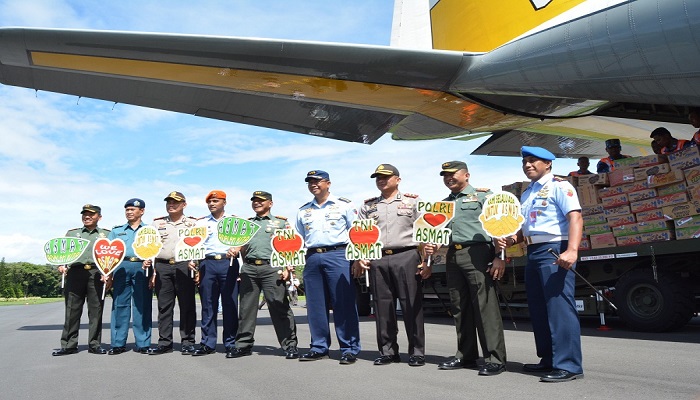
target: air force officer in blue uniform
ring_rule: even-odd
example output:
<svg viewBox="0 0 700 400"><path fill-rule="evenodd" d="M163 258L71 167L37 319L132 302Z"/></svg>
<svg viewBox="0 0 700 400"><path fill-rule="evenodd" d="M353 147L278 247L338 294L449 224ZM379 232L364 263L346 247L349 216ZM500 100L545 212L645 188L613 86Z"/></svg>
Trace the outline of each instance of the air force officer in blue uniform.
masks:
<svg viewBox="0 0 700 400"><path fill-rule="evenodd" d="M521 197L522 213L525 219L521 231L517 236L498 239L498 248L522 241L527 243L528 261L525 272L528 305L535 338L537 355L541 358L539 364L524 364L524 371L546 373L540 380L546 382L562 382L583 378L580 326L574 298L575 275L571 269L575 268L582 231L581 207L573 187L568 181L552 176L552 163L556 156L547 150L539 147L522 146L523 172L532 181ZM553 250L559 257L552 255Z"/></svg>
<svg viewBox="0 0 700 400"><path fill-rule="evenodd" d="M127 223L113 228L108 237L110 240L121 239L125 244L125 257L120 266L113 274L113 299L111 319L111 347L108 354L117 355L126 351L126 343L130 322L133 314L133 331L135 339L135 351L146 355L151 345L152 315L152 307L153 293L143 267L143 261L137 257L132 247L136 232L145 225L142 221L145 205L143 200L133 197L124 204Z"/></svg>
<svg viewBox="0 0 700 400"><path fill-rule="evenodd" d="M311 351L300 356L300 361L309 361L327 358L330 344L329 314L326 299L331 301L336 332L342 354L339 364L353 364L356 360L356 355L360 352L359 321L355 300L355 290L350 271L350 262L345 259L345 248L349 240L348 232L357 216L357 210L349 199L333 196L330 192L331 183L327 172L316 170L308 172L305 180L314 199L300 207L296 221L296 230L304 239L307 248L306 263L303 273L307 304L307 314L311 338Z"/></svg>

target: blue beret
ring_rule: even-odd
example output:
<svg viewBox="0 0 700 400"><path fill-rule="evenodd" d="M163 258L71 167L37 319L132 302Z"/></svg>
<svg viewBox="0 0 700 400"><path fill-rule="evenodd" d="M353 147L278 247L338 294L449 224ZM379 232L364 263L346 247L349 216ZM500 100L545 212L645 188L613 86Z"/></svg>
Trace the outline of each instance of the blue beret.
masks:
<svg viewBox="0 0 700 400"><path fill-rule="evenodd" d="M541 147L525 146L521 146L521 157L531 156L550 161L554 160L556 158L554 154L547 150Z"/></svg>
<svg viewBox="0 0 700 400"><path fill-rule="evenodd" d="M145 208L145 203L143 200L136 198L132 198L125 203L124 208L130 207Z"/></svg>
<svg viewBox="0 0 700 400"><path fill-rule="evenodd" d="M330 180L329 175L327 172L320 170L313 170L308 172L306 177L305 180L307 182L311 179Z"/></svg>

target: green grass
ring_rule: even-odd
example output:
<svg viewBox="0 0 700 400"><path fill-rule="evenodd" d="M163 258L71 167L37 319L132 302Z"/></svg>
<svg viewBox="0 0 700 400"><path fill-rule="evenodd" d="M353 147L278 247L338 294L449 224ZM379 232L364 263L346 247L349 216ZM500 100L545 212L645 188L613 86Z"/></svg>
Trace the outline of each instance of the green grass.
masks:
<svg viewBox="0 0 700 400"><path fill-rule="evenodd" d="M10 298L11 299L4 298L0 298L0 306L21 305L41 304L48 303L63 301L64 300L62 297L58 298L47 298L31 297L26 298L22 298L18 299Z"/></svg>

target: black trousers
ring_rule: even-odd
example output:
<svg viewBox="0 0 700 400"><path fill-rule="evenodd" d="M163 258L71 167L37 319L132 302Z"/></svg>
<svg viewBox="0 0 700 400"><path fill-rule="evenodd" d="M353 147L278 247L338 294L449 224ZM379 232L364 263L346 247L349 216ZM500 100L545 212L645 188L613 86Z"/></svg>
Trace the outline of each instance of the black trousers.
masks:
<svg viewBox="0 0 700 400"><path fill-rule="evenodd" d="M424 355L425 347L425 341L424 320L422 302L423 295L420 276L416 275L420 257L416 250L410 250L392 255L385 255L379 260L372 260L370 270L370 287L374 302L377 340L378 348L381 355L395 355L399 354L397 339L398 326L396 311L396 299L398 299L403 314L404 324L408 341L408 355Z"/></svg>
<svg viewBox="0 0 700 400"><path fill-rule="evenodd" d="M175 300L177 298L180 314L180 321L179 328L182 345L194 345L195 341L196 315L195 292L195 285L190 273L187 261L170 264L166 262L156 261L155 267L157 274L155 289L158 301L158 324L159 336L158 345L163 346L173 346L173 323Z"/></svg>

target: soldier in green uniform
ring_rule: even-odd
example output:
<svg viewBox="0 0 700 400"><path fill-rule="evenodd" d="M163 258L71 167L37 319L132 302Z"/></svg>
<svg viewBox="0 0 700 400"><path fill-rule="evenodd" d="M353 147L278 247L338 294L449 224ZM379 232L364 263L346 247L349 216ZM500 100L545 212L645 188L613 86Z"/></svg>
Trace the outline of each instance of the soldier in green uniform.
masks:
<svg viewBox="0 0 700 400"><path fill-rule="evenodd" d="M267 303L270 315L278 340L284 351L287 359L298 359L296 328L294 317L286 292L286 282L289 272L286 268L273 268L270 264L270 257L272 252L271 241L276 229L290 229L287 218L271 215L270 210L273 204L272 195L264 191L255 191L251 197L252 207L257 216L248 219L262 226L249 243L242 248L242 252L244 262L241 268L239 289L240 295L239 325L234 348L227 353L226 358L236 358L252 354L258 307L258 301L261 290Z"/></svg>
<svg viewBox="0 0 700 400"><path fill-rule="evenodd" d="M479 375L497 375L505 370L506 354L503 327L498 300L495 289L493 279L499 279L503 272L504 264L500 262L497 267L491 268L489 264L494 260L495 254L491 239L483 229L478 218L485 200L492 192L487 189L476 189L469 184L470 175L466 163L459 161L451 161L442 164L441 176L446 187L452 192L444 201L455 201L455 214L448 227L453 231L447 253L446 272L452 312L456 326L458 347L455 357L439 365L439 369L447 370L463 368L477 368L476 360L479 356L477 344L477 332L485 363L479 371ZM435 246L426 246L426 254L435 250Z"/></svg>
<svg viewBox="0 0 700 400"><path fill-rule="evenodd" d="M53 356L59 356L77 353L79 327L85 301L87 298L89 325L88 351L93 354L106 354L106 350L101 347L103 304L102 294L104 279L94 263L93 256L93 249L95 241L99 238L106 238L110 231L97 226L101 217L101 208L87 203L81 210L83 227L69 230L65 237L76 237L90 240L89 246L79 259L68 266L59 266L58 271L66 274L64 293L65 301L65 320L61 338L61 349L53 352Z"/></svg>

